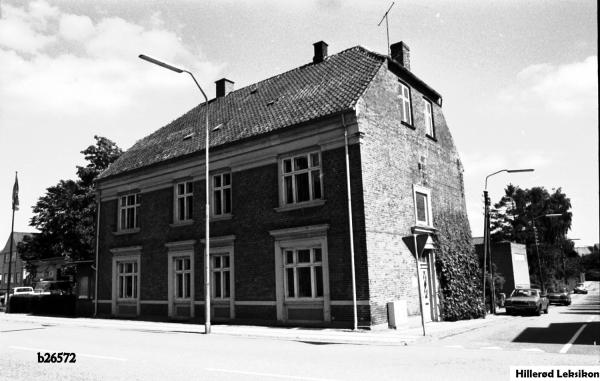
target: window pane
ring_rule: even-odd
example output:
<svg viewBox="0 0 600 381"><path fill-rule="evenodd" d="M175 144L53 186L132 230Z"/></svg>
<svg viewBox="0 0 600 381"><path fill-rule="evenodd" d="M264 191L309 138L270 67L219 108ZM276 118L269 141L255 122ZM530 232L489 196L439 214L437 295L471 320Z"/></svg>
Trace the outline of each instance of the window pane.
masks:
<svg viewBox="0 0 600 381"><path fill-rule="evenodd" d="M180 274L176 274L176 297L180 298L183 297L183 274L179 273Z"/></svg>
<svg viewBox="0 0 600 381"><path fill-rule="evenodd" d="M322 267L320 266L316 266L315 269L315 274L316 280L315 278L316 288L316 297L320 297L323 296L323 280Z"/></svg>
<svg viewBox="0 0 600 381"><path fill-rule="evenodd" d="M298 262L301 263L309 263L310 261L310 250L308 249L304 249L306 250L298 250Z"/></svg>
<svg viewBox="0 0 600 381"><path fill-rule="evenodd" d="M231 183L231 174L227 173L225 174L223 174L223 185L230 185Z"/></svg>
<svg viewBox="0 0 600 381"><path fill-rule="evenodd" d="M312 180L313 191L314 199L321 199L321 186L320 175L320 171L316 170L318 171L313 171L311 172Z"/></svg>
<svg viewBox="0 0 600 381"><path fill-rule="evenodd" d="M131 196L127 196L127 204L130 205L134 205L135 203L135 195L129 195Z"/></svg>
<svg viewBox="0 0 600 381"><path fill-rule="evenodd" d="M121 206L125 206L126 204L126 197L121 197Z"/></svg>
<svg viewBox="0 0 600 381"><path fill-rule="evenodd" d="M311 166L314 167L319 166L319 154L317 153L313 153L310 155L311 159Z"/></svg>
<svg viewBox="0 0 600 381"><path fill-rule="evenodd" d="M223 274L223 285L224 293L223 297L226 298L230 297L230 273L229 271L225 271Z"/></svg>
<svg viewBox="0 0 600 381"><path fill-rule="evenodd" d="M136 196L136 204L140 204L141 196L142 195L138 194Z"/></svg>
<svg viewBox="0 0 600 381"><path fill-rule="evenodd" d="M294 202L293 195L292 178L291 176L287 176L284 180L285 184L285 195L286 195L285 199L285 203L292 203Z"/></svg>
<svg viewBox="0 0 600 381"><path fill-rule="evenodd" d="M135 217L135 221L133 227L139 227L139 207L135 207L134 210Z"/></svg>
<svg viewBox="0 0 600 381"><path fill-rule="evenodd" d="M215 293L214 297L220 298L222 297L221 278L221 272L217 272L214 272L214 281Z"/></svg>
<svg viewBox="0 0 600 381"><path fill-rule="evenodd" d="M186 185L186 193L192 193L193 191L193 183L191 182L187 182Z"/></svg>
<svg viewBox="0 0 600 381"><path fill-rule="evenodd" d="M223 190L224 196L224 213L231 213L231 188L227 188Z"/></svg>
<svg viewBox="0 0 600 381"><path fill-rule="evenodd" d="M214 177L214 187L221 187L221 175L217 175L215 176Z"/></svg>
<svg viewBox="0 0 600 381"><path fill-rule="evenodd" d="M178 209L177 214L178 220L184 220L185 218L185 201L183 197L182 198L178 198Z"/></svg>
<svg viewBox="0 0 600 381"><path fill-rule="evenodd" d="M121 218L120 225L121 229L125 229L127 228L126 223L126 211L125 209L121 209Z"/></svg>
<svg viewBox="0 0 600 381"><path fill-rule="evenodd" d="M190 273L186 273L184 276L184 281L185 285L184 289L184 293L183 297L188 298L190 297L191 293L191 275Z"/></svg>
<svg viewBox="0 0 600 381"><path fill-rule="evenodd" d="M298 280L298 286L299 288L298 293L298 297L312 297L311 274L311 267L299 267L295 270L297 270Z"/></svg>
<svg viewBox="0 0 600 381"><path fill-rule="evenodd" d="M123 298L124 296L123 290L124 286L123 281L123 277L121 276L119 276L119 284L118 288L119 292L119 298Z"/></svg>
<svg viewBox="0 0 600 381"><path fill-rule="evenodd" d="M288 173L292 171L291 159L287 159L283 161L283 167L284 173Z"/></svg>
<svg viewBox="0 0 600 381"><path fill-rule="evenodd" d="M192 196L188 196L186 199L186 204L187 208L186 219L190 219L193 218L193 198Z"/></svg>
<svg viewBox="0 0 600 381"><path fill-rule="evenodd" d="M180 195L184 194L185 193L184 189L184 185L186 184L182 183L177 185L177 194Z"/></svg>
<svg viewBox="0 0 600 381"><path fill-rule="evenodd" d="M137 276L133 276L133 292L132 296L133 298L137 298L138 291L137 288Z"/></svg>
<svg viewBox="0 0 600 381"><path fill-rule="evenodd" d="M287 275L287 283L288 297L295 297L294 288L294 269L289 267L286 271Z"/></svg>
<svg viewBox="0 0 600 381"><path fill-rule="evenodd" d="M315 248L314 251L314 262L321 262L322 260L322 252L320 248Z"/></svg>
<svg viewBox="0 0 600 381"><path fill-rule="evenodd" d="M126 284L125 297L133 297L133 281L132 276L127 276L126 279Z"/></svg>
<svg viewBox="0 0 600 381"><path fill-rule="evenodd" d="M308 158L305 156L294 157L294 171L308 168Z"/></svg>
<svg viewBox="0 0 600 381"><path fill-rule="evenodd" d="M294 262L293 259L293 251L287 251L285 252L286 256L286 264L292 264Z"/></svg>
<svg viewBox="0 0 600 381"><path fill-rule="evenodd" d="M230 266L230 260L229 255L226 255L222 257L223 259L223 268L229 268Z"/></svg>
<svg viewBox="0 0 600 381"><path fill-rule="evenodd" d="M184 259L184 269L186 270L190 270L190 259L186 259L188 258Z"/></svg>
<svg viewBox="0 0 600 381"><path fill-rule="evenodd" d="M181 269L181 267L182 263L180 259L176 259L175 262L175 267L176 271L180 271Z"/></svg>
<svg viewBox="0 0 600 381"><path fill-rule="evenodd" d="M223 213L222 210L222 194L220 190L216 190L214 193L214 214L219 215Z"/></svg>
<svg viewBox="0 0 600 381"><path fill-rule="evenodd" d="M296 185L296 194L297 196L296 201L299 202L306 201L310 200L309 177L309 173L303 173L295 175Z"/></svg>
<svg viewBox="0 0 600 381"><path fill-rule="evenodd" d="M416 192L417 218L417 220L423 222L427 222L427 196L424 194Z"/></svg>

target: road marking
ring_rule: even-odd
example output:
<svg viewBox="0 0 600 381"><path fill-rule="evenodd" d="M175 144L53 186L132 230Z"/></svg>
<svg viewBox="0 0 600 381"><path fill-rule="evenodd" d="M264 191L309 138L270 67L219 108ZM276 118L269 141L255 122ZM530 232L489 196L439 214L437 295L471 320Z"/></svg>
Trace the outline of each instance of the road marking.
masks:
<svg viewBox="0 0 600 381"><path fill-rule="evenodd" d="M257 376L278 378L293 379L301 380L322 381L334 381L333 379L329 379L308 377L296 376L280 374L264 373L260 372L244 371L230 370L226 369L210 368L205 368L206 370L216 372L220 372L240 374Z"/></svg>
<svg viewBox="0 0 600 381"><path fill-rule="evenodd" d="M500 350L503 348L496 346L489 346L487 347L482 347L479 349L494 350Z"/></svg>
<svg viewBox="0 0 600 381"><path fill-rule="evenodd" d="M537 348L524 348L522 349L521 350L521 351L534 352L545 352L544 350Z"/></svg>
<svg viewBox="0 0 600 381"><path fill-rule="evenodd" d="M559 353L563 354L568 352L568 351L571 347L573 342L578 338L582 331L586 328L588 324L587 323L583 325L579 328L579 329L573 336L569 341L567 344L565 344L559 352Z"/></svg>
<svg viewBox="0 0 600 381"><path fill-rule="evenodd" d="M116 357L99 355L87 354L85 354L74 352L77 356L102 359L118 361L127 361L127 359L125 358ZM48 349L35 348L16 346L10 346L9 348L28 351L39 352L58 353L59 351L48 350Z"/></svg>

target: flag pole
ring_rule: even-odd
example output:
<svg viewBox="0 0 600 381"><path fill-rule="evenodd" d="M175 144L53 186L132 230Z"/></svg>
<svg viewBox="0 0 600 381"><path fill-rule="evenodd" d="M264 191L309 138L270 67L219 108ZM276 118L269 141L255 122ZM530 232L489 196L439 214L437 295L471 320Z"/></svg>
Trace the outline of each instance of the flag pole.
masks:
<svg viewBox="0 0 600 381"><path fill-rule="evenodd" d="M11 227L9 253L8 271L7 288L5 296L4 301L6 305L5 313L9 313L9 304L10 290L12 274L12 258L14 238L14 221L15 209L18 208L18 185L17 172L15 172L15 184L13 188L12 216Z"/></svg>

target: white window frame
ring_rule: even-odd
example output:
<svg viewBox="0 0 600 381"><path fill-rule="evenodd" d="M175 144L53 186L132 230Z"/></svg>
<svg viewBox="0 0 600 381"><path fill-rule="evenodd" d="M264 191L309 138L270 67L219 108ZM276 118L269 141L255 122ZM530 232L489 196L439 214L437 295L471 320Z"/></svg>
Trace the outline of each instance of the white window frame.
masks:
<svg viewBox="0 0 600 381"><path fill-rule="evenodd" d="M141 203L141 192L134 192L132 193L124 194L119 196L118 201L119 205L118 220L118 225L119 231L133 231L139 229L139 211ZM128 213L133 213L133 226L127 226ZM134 203L132 204L129 203L129 197L134 197ZM123 212L125 212L125 219L122 218ZM123 226L124 221L126 226Z"/></svg>
<svg viewBox="0 0 600 381"><path fill-rule="evenodd" d="M424 105L424 115L426 135L435 138L435 130L433 114L433 103L427 99L423 97Z"/></svg>
<svg viewBox="0 0 600 381"><path fill-rule="evenodd" d="M180 181L174 184L174 214L173 212L174 220L174 224L179 224L193 221L193 183L190 179L190 181ZM179 203L182 198L183 200L183 216L180 216ZM183 186L183 193L180 193L179 190L180 186ZM187 188L191 186L191 189ZM190 207L192 208L190 212Z"/></svg>
<svg viewBox="0 0 600 381"><path fill-rule="evenodd" d="M136 305L136 315L140 315L141 273L141 246L134 246L132 247L116 248L110 250L113 255L112 262L112 315L118 315L118 305ZM123 298L119 296L119 282L118 263L134 262L137 264L136 289L138 294L131 298Z"/></svg>
<svg viewBox="0 0 600 381"><path fill-rule="evenodd" d="M411 90L412 89L404 83L399 80L400 90L400 94L398 97L401 103L400 108L401 106L401 121L406 124L411 126L413 125L412 116Z"/></svg>
<svg viewBox="0 0 600 381"><path fill-rule="evenodd" d="M211 299L219 301L228 301L231 299L232 291L232 255L228 252L218 252L216 253L211 253L210 257L211 293ZM215 273L220 273L220 284L221 296L216 295L217 288L216 286ZM224 273L229 273L229 295L223 296L226 283L225 280ZM216 258L220 258L221 266L216 269L215 264ZM227 257L229 263L227 267L223 266L223 257Z"/></svg>
<svg viewBox="0 0 600 381"><path fill-rule="evenodd" d="M174 276L173 282L174 280L174 293L173 298L177 301L187 301L191 300L191 296L192 292L191 288L192 284L192 275L191 260L190 255L183 255L179 256L175 256L173 259L174 264L173 268ZM178 289L179 291L178 283L180 279L182 283L182 291L183 295L178 295ZM181 268L177 268L180 261L181 263ZM189 267L185 268L186 260ZM189 290L186 296L186 289Z"/></svg>
<svg viewBox="0 0 600 381"><path fill-rule="evenodd" d="M433 220L431 200L431 189L418 185L413 185L413 201L415 220L415 224L419 226L433 227ZM426 203L425 207L426 215L426 221L419 220L418 216L417 203L417 194L421 194L426 196Z"/></svg>
<svg viewBox="0 0 600 381"><path fill-rule="evenodd" d="M232 186L233 178L232 174L229 170L228 172L224 172L211 175L211 217L218 217L231 216L233 208ZM225 190L229 190L229 202L230 210L226 213L225 208L226 204L224 194L225 196ZM220 192L221 198L220 206L221 212L217 214L217 199L216 194ZM225 185L225 175L228 175L229 179L229 184ZM215 183L216 178L220 178L220 186L216 186Z"/></svg>
<svg viewBox="0 0 600 381"><path fill-rule="evenodd" d="M278 162L279 166L279 179L280 201L280 207L286 207L318 203L324 201L323 179L322 156L320 150L309 150L311 151L299 152L280 157ZM298 201L297 186L297 176L305 173L308 173L309 200ZM307 157L308 167L303 169L295 169L295 159L303 157ZM286 178L291 178L292 192L292 200L288 203L287 195ZM315 187L312 173L318 171L319 188ZM287 171L286 164L288 160L290 164L289 171ZM319 162L315 166L313 157ZM316 192L317 188L320 195Z"/></svg>
<svg viewBox="0 0 600 381"><path fill-rule="evenodd" d="M134 259L130 260L121 260L123 259L117 261L116 265L117 267L117 300L122 301L126 301L137 300L139 297L139 290L138 286L139 270L138 262ZM132 278L131 284L132 290L124 290L127 288L127 282L124 281L129 278ZM131 264L131 271L127 271L127 268ZM131 292L131 296L127 296L130 294L129 291Z"/></svg>
<svg viewBox="0 0 600 381"><path fill-rule="evenodd" d="M324 281L323 268L322 250L319 243L315 245L308 247L297 247L299 246L282 248L282 259L284 270L283 276L284 280L285 300L297 300L320 301L324 300L322 295L317 295L317 272L316 267L321 268L321 282ZM298 270L301 268L310 268L311 296L305 297L299 296L299 281ZM290 296L288 271L289 269L293 270L294 284L294 296ZM298 251L309 250L309 262L299 262L298 257ZM321 255L321 259L317 261L315 257L318 249ZM287 259L288 254L292 254L292 263L288 263ZM321 283L321 293L323 294L323 283Z"/></svg>
<svg viewBox="0 0 600 381"><path fill-rule="evenodd" d="M195 317L195 306L194 302L195 296L195 261L194 250L195 240L188 240L184 241L178 241L166 243L168 264L167 267L167 279L168 285L167 289L168 295L168 313L170 317L177 318L176 313L176 306L188 305L190 309L190 318ZM184 259L186 258L190 259L190 293L189 298L178 298L176 294L176 268L175 261L178 259Z"/></svg>

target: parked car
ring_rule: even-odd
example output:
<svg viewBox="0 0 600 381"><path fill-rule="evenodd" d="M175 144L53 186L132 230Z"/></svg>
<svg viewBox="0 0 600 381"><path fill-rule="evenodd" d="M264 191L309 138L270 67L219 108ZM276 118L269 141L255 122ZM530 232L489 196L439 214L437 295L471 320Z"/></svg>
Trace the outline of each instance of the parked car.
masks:
<svg viewBox="0 0 600 381"><path fill-rule="evenodd" d="M13 287L10 292L10 296L15 295L20 295L33 294L34 292L33 288L31 287ZM4 294L0 296L0 303L5 305L6 301L6 294Z"/></svg>
<svg viewBox="0 0 600 381"><path fill-rule="evenodd" d="M588 291L585 287L584 283L578 283L576 287L573 290L574 293L579 294L587 294L588 292Z"/></svg>
<svg viewBox="0 0 600 381"><path fill-rule="evenodd" d="M563 287L554 289L552 288L548 290L547 296L551 305L552 303L565 305L567 306L571 304L571 297L569 291Z"/></svg>
<svg viewBox="0 0 600 381"><path fill-rule="evenodd" d="M538 289L514 289L509 298L506 299L505 303L506 313L509 314L522 313L526 312L533 313L539 316L543 312L548 314L549 302L547 296Z"/></svg>

